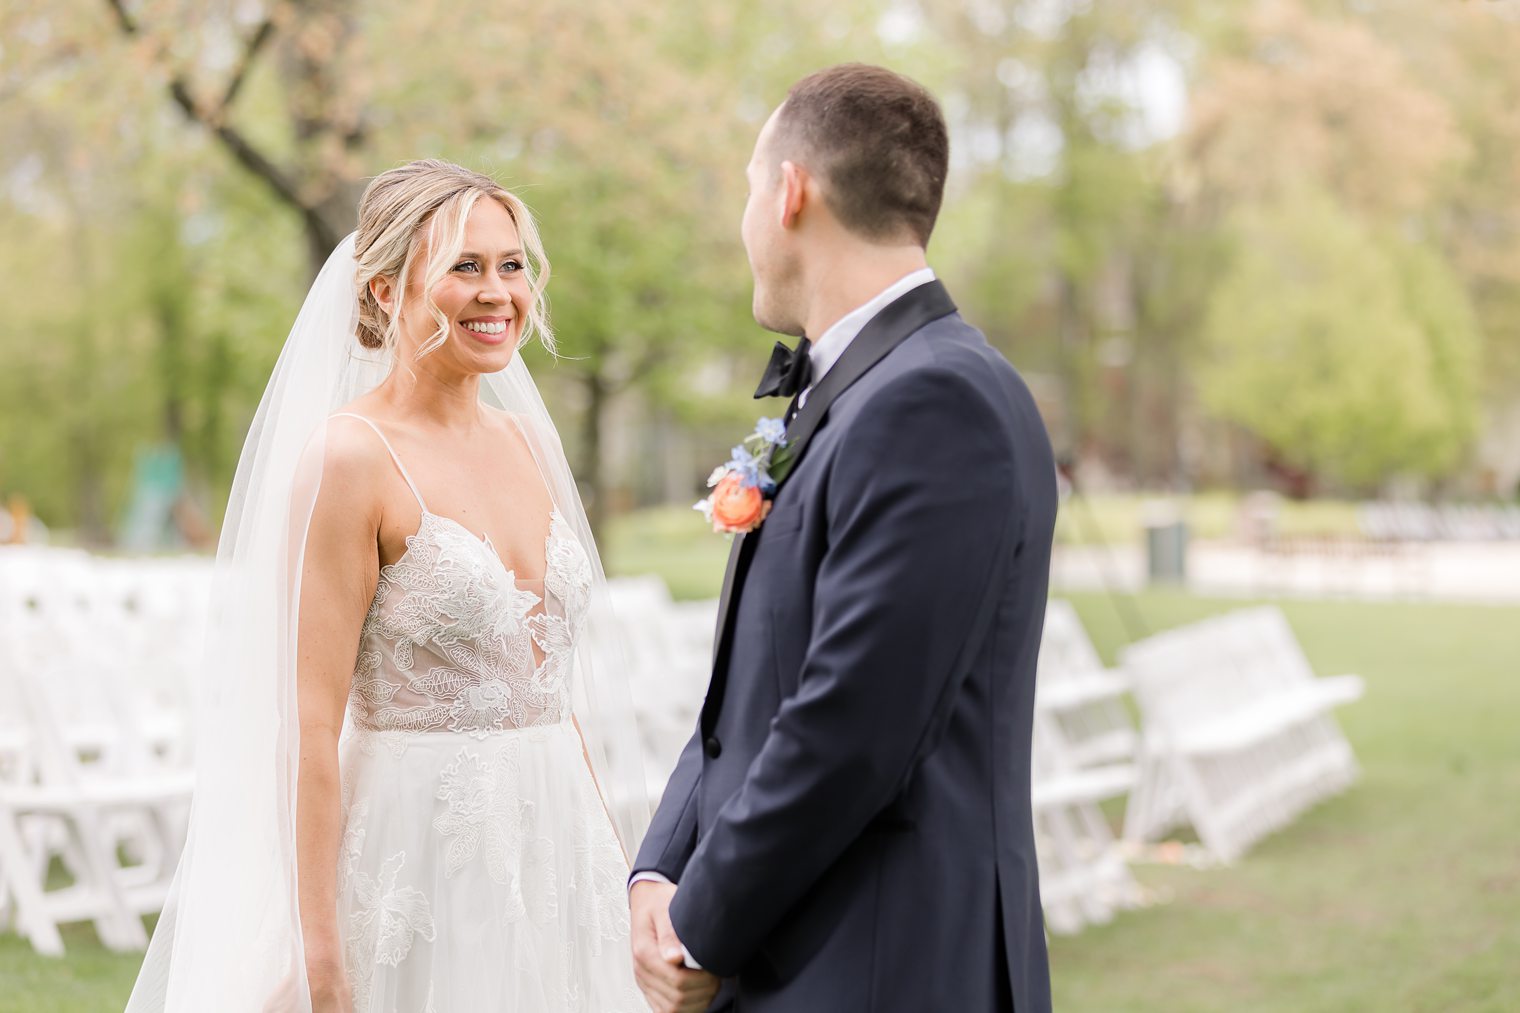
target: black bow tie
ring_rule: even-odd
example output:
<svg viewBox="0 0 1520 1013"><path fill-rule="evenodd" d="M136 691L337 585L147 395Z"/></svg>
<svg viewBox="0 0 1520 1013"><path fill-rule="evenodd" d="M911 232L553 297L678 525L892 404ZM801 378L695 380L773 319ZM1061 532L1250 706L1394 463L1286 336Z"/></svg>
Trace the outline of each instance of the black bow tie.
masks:
<svg viewBox="0 0 1520 1013"><path fill-rule="evenodd" d="M779 341L775 346L763 377L754 394L755 399L778 396L794 397L810 385L812 378L812 364L809 352L811 344L808 338L802 337L795 351Z"/></svg>

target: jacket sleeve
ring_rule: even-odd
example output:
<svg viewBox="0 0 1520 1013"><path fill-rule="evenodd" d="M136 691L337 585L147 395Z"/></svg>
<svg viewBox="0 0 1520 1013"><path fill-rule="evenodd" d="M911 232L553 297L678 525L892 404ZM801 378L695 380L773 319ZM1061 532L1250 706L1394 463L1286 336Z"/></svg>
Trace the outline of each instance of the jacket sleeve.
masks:
<svg viewBox="0 0 1520 1013"><path fill-rule="evenodd" d="M970 378L930 366L896 379L875 393L850 424L831 463L825 511L829 544L815 579L812 632L796 694L784 701L738 792L724 805L687 862L670 910L678 936L702 966L726 977L738 973L792 908L905 784L915 767L937 744L976 645L968 642L993 602L1022 529L1012 432Z"/></svg>
<svg viewBox="0 0 1520 1013"><path fill-rule="evenodd" d="M656 872L673 882L679 882L682 872L696 845L697 817L697 790L702 772L701 736L699 726L682 751L633 864L632 873Z"/></svg>

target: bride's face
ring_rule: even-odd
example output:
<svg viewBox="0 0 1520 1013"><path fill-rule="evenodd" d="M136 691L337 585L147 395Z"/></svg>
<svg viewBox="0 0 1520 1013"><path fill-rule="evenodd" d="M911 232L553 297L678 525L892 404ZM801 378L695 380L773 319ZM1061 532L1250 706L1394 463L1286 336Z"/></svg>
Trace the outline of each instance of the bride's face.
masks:
<svg viewBox="0 0 1520 1013"><path fill-rule="evenodd" d="M525 268L525 252L510 212L493 199L481 198L467 217L462 248L443 278L432 287L432 301L448 320L448 331L443 344L425 357L467 373L497 372L508 365L517 348L533 299ZM438 326L424 299L422 277L414 277L409 283L400 318L399 350L401 362L412 362L418 349L433 342ZM430 255L425 243L417 253L418 276Z"/></svg>

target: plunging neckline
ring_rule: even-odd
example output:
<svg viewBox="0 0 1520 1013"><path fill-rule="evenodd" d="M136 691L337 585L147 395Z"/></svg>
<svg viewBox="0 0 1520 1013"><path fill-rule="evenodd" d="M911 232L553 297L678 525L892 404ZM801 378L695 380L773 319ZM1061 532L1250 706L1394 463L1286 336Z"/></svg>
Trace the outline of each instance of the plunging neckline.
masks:
<svg viewBox="0 0 1520 1013"><path fill-rule="evenodd" d="M483 549L516 589L530 593L536 593L533 588L523 586L525 582L516 577L515 567L508 566L491 541L488 532L478 536L459 520L432 512L419 504L422 519L416 532L406 537L404 551L394 562L381 566L379 572L381 580L391 583L391 573L412 558L414 542L423 537L428 518L450 525L465 535L470 543ZM556 507L550 511L550 526L544 540L544 576L525 583L543 585L543 594L539 596L542 601L549 595L548 576L550 549L555 537L555 527L563 521L563 517Z"/></svg>

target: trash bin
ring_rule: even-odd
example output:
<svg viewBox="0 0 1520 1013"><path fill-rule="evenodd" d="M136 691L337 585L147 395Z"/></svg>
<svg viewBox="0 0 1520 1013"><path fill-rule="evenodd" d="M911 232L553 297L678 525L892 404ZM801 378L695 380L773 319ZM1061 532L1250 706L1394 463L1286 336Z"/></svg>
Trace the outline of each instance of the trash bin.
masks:
<svg viewBox="0 0 1520 1013"><path fill-rule="evenodd" d="M1142 513L1145 532L1148 583L1177 585L1185 582L1188 529L1179 509L1170 504L1152 504Z"/></svg>

